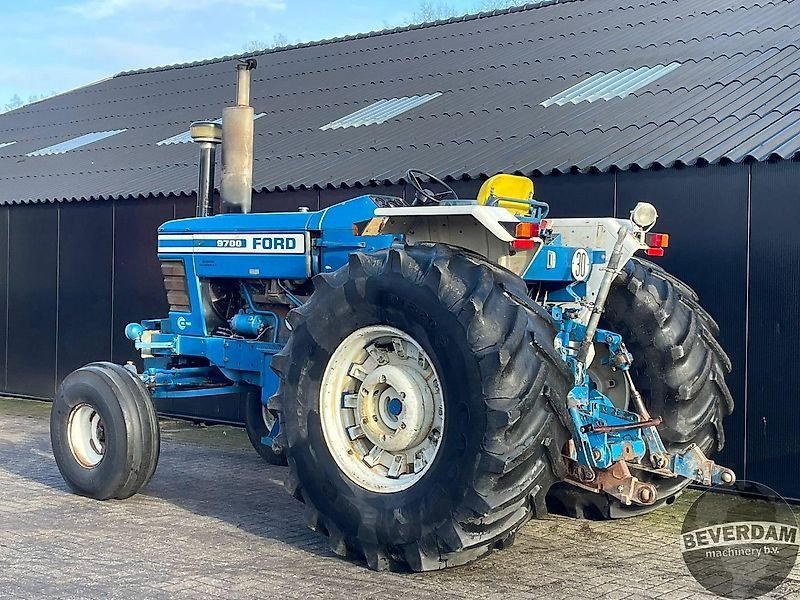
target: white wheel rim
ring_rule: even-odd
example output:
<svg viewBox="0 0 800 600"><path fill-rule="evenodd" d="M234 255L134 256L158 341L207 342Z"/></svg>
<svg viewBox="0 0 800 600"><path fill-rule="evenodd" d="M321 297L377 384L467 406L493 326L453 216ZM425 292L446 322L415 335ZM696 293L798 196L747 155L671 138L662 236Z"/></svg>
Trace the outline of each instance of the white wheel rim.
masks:
<svg viewBox="0 0 800 600"><path fill-rule="evenodd" d="M105 452L106 442L105 426L99 413L91 406L87 404L77 404L70 413L67 428L67 437L72 454L78 463L85 468L92 468L98 465L102 460Z"/></svg>
<svg viewBox="0 0 800 600"><path fill-rule="evenodd" d="M588 369L588 374L598 390L609 398L615 407L622 410L628 410L630 401L630 394L628 382L623 371L613 369L607 364L603 364L602 360L609 354L607 350L598 353L598 344L594 344L595 353Z"/></svg>
<svg viewBox="0 0 800 600"><path fill-rule="evenodd" d="M331 454L340 469L351 481L371 492L392 493L407 489L421 479L429 469L440 448L444 423L444 397L439 378L431 359L418 342L405 332L389 326L377 325L360 329L352 333L336 348L329 361L322 380L319 411L324 439Z"/></svg>

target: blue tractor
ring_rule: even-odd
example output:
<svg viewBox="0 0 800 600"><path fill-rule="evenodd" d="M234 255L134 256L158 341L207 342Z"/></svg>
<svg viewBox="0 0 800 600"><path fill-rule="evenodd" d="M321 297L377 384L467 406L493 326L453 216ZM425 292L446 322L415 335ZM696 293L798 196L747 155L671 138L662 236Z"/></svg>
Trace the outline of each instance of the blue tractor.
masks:
<svg viewBox="0 0 800 600"><path fill-rule="evenodd" d="M662 255L669 236L651 232L658 216L652 204L639 203L628 218L549 219L547 205L535 200L531 180L503 173L487 180L475 199L461 199L446 183L425 172L410 170L405 179L416 192L411 199L366 194L319 211L248 214L252 187L252 109L249 105L249 72L254 62L238 65L237 105L223 110L223 123L196 123L191 130L201 149L197 217L164 223L158 232L158 252L170 309L167 317L130 324L125 331L144 359L144 368L92 363L66 376L55 399L51 419L52 448L60 471L74 492L98 499L131 497L152 478L159 454L159 427L155 409L163 399L208 396L244 398L250 438L266 461L288 464L288 491L304 502L308 525L328 536L334 553L363 556L370 568L436 569L464 563L510 544L523 523L550 510L581 517L618 519L670 504L688 484L733 484L736 475L707 458L724 445L723 419L734 407L724 380L731 364L716 339L718 327L688 286L637 254ZM221 191L223 214L209 215L214 179L214 147L223 140Z"/></svg>

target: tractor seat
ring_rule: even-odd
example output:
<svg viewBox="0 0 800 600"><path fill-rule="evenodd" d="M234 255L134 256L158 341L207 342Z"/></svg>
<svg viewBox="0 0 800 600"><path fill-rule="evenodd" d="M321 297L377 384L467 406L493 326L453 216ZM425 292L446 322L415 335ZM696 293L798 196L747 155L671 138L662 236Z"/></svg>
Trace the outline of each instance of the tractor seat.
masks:
<svg viewBox="0 0 800 600"><path fill-rule="evenodd" d="M529 213L534 192L534 182L527 177L501 173L491 177L484 182L479 191L476 202L481 205L494 205L502 207L516 215Z"/></svg>

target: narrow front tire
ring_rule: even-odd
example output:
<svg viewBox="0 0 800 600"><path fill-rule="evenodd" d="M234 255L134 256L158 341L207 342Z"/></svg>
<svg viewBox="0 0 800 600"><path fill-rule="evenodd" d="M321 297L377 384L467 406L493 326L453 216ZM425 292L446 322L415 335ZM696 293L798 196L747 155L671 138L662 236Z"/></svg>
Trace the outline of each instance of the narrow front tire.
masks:
<svg viewBox="0 0 800 600"><path fill-rule="evenodd" d="M111 363L100 362L86 365L67 376L59 388L53 403L50 420L52 450L59 470L68 486L77 494L100 500L129 498L151 480L158 461L160 444L160 433L157 416L150 394L139 378L125 368Z"/></svg>

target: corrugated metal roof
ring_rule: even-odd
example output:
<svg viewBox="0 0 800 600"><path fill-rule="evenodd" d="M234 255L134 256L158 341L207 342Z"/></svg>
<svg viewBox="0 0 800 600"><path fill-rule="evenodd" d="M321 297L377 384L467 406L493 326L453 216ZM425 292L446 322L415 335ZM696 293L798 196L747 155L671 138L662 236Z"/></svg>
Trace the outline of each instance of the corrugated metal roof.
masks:
<svg viewBox="0 0 800 600"><path fill-rule="evenodd" d="M411 165L453 178L480 177L504 170L529 174L612 169L796 157L800 144L800 0L743 1L719 0L581 0L549 3L262 53L252 84L254 108L266 115L256 123L254 185L259 191L396 182ZM190 144L157 144L186 130L189 123L215 116L234 98L235 56L203 62L128 73L0 115L0 139L18 143L0 149L0 203L191 193L196 185L196 149ZM680 66L626 95L595 102L540 104L597 74L673 65ZM320 130L323 126L382 100L438 93L442 96L372 126ZM29 152L90 132L123 129L127 131L85 147L58 155L26 157Z"/></svg>

